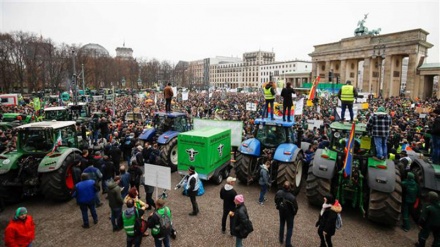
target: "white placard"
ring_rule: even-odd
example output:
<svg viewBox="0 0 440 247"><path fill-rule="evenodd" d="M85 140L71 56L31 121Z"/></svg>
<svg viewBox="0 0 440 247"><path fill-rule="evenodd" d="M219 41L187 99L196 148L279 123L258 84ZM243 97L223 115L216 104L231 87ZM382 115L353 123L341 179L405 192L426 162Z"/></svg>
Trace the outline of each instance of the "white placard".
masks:
<svg viewBox="0 0 440 247"><path fill-rule="evenodd" d="M228 128L231 129L231 145L234 146L239 147L241 144L242 140L243 122L241 121L224 121L206 120L194 118L194 128L195 130L207 127L211 127L226 129Z"/></svg>
<svg viewBox="0 0 440 247"><path fill-rule="evenodd" d="M345 117L344 115L345 120L350 120L350 114L348 108L348 107L346 108ZM357 107L353 107L354 120L355 118L356 120L357 116L358 108ZM341 115L341 107L337 107L336 110L339 117L340 119Z"/></svg>
<svg viewBox="0 0 440 247"><path fill-rule="evenodd" d="M426 115L428 114L419 114L419 118L426 118Z"/></svg>
<svg viewBox="0 0 440 247"><path fill-rule="evenodd" d="M304 102L304 98L302 98L295 102L294 116L295 115L301 115L303 114Z"/></svg>
<svg viewBox="0 0 440 247"><path fill-rule="evenodd" d="M159 188L170 190L171 190L171 171L170 167L167 167L149 164L145 164L144 167L144 174L145 184Z"/></svg>
<svg viewBox="0 0 440 247"><path fill-rule="evenodd" d="M187 91L183 92L182 93L182 101L184 101L188 100L188 96L189 92Z"/></svg>
<svg viewBox="0 0 440 247"><path fill-rule="evenodd" d="M177 95L177 87L172 87L173 95L175 98Z"/></svg>
<svg viewBox="0 0 440 247"><path fill-rule="evenodd" d="M247 102L246 105L246 110L251 111L256 111L256 107L257 107L256 103Z"/></svg>

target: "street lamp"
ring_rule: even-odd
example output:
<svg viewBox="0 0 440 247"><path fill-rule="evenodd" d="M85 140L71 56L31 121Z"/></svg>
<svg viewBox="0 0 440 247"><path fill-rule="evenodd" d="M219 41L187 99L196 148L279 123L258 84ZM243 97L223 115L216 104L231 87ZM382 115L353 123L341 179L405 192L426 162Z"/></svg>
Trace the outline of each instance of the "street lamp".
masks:
<svg viewBox="0 0 440 247"><path fill-rule="evenodd" d="M384 58L385 60L385 55L386 45L375 45L373 48L373 52L372 59L374 59L378 58L379 61L376 62L375 67L378 68L379 68L378 81L377 94L380 96L382 96L382 70L383 68L382 63ZM380 39L379 42L380 44Z"/></svg>

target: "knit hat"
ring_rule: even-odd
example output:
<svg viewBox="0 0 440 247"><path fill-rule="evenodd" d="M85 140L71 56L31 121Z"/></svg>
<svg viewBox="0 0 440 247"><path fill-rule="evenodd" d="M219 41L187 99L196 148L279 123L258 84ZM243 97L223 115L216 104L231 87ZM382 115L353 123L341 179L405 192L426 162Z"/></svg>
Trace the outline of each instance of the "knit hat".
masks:
<svg viewBox="0 0 440 247"><path fill-rule="evenodd" d="M384 107L382 106L380 106L377 110L377 112L385 113L386 112Z"/></svg>
<svg viewBox="0 0 440 247"><path fill-rule="evenodd" d="M236 178L232 177L228 177L226 181L228 182L226 183L235 182L236 180Z"/></svg>
<svg viewBox="0 0 440 247"><path fill-rule="evenodd" d="M194 172L195 171L195 167L194 166L190 166L188 170Z"/></svg>
<svg viewBox="0 0 440 247"><path fill-rule="evenodd" d="M238 194L240 195L236 195L234 199L234 201L238 202L240 204L244 203L244 198L242 194Z"/></svg>
<svg viewBox="0 0 440 247"><path fill-rule="evenodd" d="M439 197L437 193L433 191L429 191L431 192L428 192L428 198L431 203L433 202L437 202L439 199Z"/></svg>
<svg viewBox="0 0 440 247"><path fill-rule="evenodd" d="M19 207L16 211L15 217L17 218L25 214L27 214L27 209L24 207Z"/></svg>

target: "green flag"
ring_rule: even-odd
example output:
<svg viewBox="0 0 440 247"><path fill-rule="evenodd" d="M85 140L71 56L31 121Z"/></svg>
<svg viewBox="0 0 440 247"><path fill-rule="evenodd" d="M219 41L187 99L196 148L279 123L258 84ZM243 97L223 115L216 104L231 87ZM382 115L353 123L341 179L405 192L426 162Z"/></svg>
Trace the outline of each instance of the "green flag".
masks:
<svg viewBox="0 0 440 247"><path fill-rule="evenodd" d="M36 111L40 110L41 106L40 105L40 99L37 97L33 99L34 109Z"/></svg>

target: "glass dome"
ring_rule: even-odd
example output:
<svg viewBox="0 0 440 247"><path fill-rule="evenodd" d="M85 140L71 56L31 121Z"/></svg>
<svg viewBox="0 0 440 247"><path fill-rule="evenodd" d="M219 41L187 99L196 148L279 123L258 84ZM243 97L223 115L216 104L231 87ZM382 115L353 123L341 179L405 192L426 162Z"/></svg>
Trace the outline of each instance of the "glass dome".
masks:
<svg viewBox="0 0 440 247"><path fill-rule="evenodd" d="M90 43L85 45L80 49L83 51L92 54L90 55L103 56L109 56L109 52L102 46L98 44L97 44Z"/></svg>

